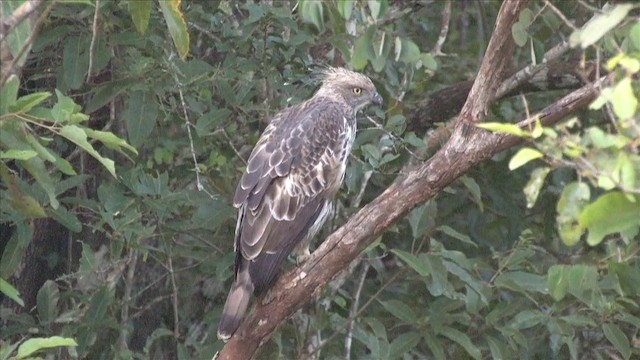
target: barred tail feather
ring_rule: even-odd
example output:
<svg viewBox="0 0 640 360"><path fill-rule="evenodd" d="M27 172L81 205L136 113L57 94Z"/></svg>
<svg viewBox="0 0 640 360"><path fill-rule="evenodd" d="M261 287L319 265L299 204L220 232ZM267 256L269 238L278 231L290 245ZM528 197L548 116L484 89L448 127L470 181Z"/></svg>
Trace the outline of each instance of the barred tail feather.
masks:
<svg viewBox="0 0 640 360"><path fill-rule="evenodd" d="M217 335L219 339L227 341L233 335L240 325L249 304L254 287L249 275L248 269L245 268L244 271L239 272L237 277L232 286L225 303L218 327Z"/></svg>

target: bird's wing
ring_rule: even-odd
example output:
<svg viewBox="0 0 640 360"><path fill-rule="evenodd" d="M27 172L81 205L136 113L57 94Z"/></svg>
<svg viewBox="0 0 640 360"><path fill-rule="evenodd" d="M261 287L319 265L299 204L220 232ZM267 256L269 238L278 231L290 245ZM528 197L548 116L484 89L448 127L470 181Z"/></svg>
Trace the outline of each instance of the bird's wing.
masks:
<svg viewBox="0 0 640 360"><path fill-rule="evenodd" d="M241 208L236 237L236 249L244 259L256 261L257 271L276 272L280 264L306 234L326 204L326 200L332 198L339 187L344 170L343 152L347 111L337 104L329 104L311 101L288 109L277 116L265 130L250 156L247 168L234 195L234 205Z"/></svg>

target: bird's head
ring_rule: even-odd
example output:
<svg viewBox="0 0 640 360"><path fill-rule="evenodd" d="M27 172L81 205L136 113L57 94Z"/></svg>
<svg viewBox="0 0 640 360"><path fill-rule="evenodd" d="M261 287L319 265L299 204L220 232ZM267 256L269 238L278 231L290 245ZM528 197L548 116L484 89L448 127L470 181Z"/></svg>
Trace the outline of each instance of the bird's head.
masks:
<svg viewBox="0 0 640 360"><path fill-rule="evenodd" d="M343 100L353 108L355 112L372 103L382 105L382 98L369 78L365 75L342 68L327 68L322 73L322 84L316 95L339 98Z"/></svg>

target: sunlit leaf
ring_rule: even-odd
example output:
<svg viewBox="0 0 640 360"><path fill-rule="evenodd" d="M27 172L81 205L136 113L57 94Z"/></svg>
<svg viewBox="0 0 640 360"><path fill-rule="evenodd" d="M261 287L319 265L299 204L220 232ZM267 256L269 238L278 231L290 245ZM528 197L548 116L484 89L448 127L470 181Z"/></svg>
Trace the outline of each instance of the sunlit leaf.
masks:
<svg viewBox="0 0 640 360"><path fill-rule="evenodd" d="M595 43L624 19L629 11L633 8L633 4L618 4L607 10L594 16L589 22L587 22L579 32L579 36L575 40L571 41L571 45L575 46L579 43L583 49Z"/></svg>
<svg viewBox="0 0 640 360"><path fill-rule="evenodd" d="M614 87L612 99L611 99L613 110L617 117L622 120L628 119L635 115L638 107L638 100L635 95L631 83L631 78L628 77L623 79Z"/></svg>
<svg viewBox="0 0 640 360"><path fill-rule="evenodd" d="M508 134L520 137L529 137L530 133L526 131L521 129L518 125L512 124L501 123L493 122L487 122L485 123L475 124L477 127L494 132Z"/></svg>
<svg viewBox="0 0 640 360"><path fill-rule="evenodd" d="M527 208L532 208L535 204L542 188L544 184L545 180L551 169L550 167L540 167L533 170L530 177L529 181L523 189L525 195L527 200Z"/></svg>
<svg viewBox="0 0 640 360"><path fill-rule="evenodd" d="M133 1L128 1L128 10L130 14L136 28L139 33L144 34L148 26L152 8L152 0L137 0Z"/></svg>
<svg viewBox="0 0 640 360"><path fill-rule="evenodd" d="M3 159L8 159L27 160L39 155L38 154L37 152L32 150L26 150L10 149L5 152L4 151L0 151L0 158Z"/></svg>
<svg viewBox="0 0 640 360"><path fill-rule="evenodd" d="M611 192L601 196L594 202L586 207L580 214L579 219L579 223L582 228L589 231L587 243L593 246L599 244L606 235L627 230L631 228L635 228L640 227L640 198L632 203L622 192Z"/></svg>
<svg viewBox="0 0 640 360"><path fill-rule="evenodd" d="M24 359L39 351L51 348L60 347L73 347L77 346L76 341L72 338L66 338L58 336L54 336L46 338L32 338L27 340L19 346L17 355L16 359Z"/></svg>
<svg viewBox="0 0 640 360"><path fill-rule="evenodd" d="M30 111L33 107L39 104L51 96L51 92L38 92L23 96L17 99L15 103L10 106L10 111L15 112L22 112L26 113Z"/></svg>
<svg viewBox="0 0 640 360"><path fill-rule="evenodd" d="M180 57L184 60L188 54L189 50L190 42L188 28L182 12L180 9L181 4L181 0L160 0L159 3L166 23L176 48Z"/></svg>
<svg viewBox="0 0 640 360"><path fill-rule="evenodd" d="M556 219L558 227L559 233L564 243L570 246L576 244L579 240L584 229L578 222L578 217L583 208L586 206L590 198L590 189L587 184L580 182L572 182L564 187L556 207L557 215Z"/></svg>
<svg viewBox="0 0 640 360"><path fill-rule="evenodd" d="M18 290L9 283L2 278L0 278L0 293L1 293L9 298L21 306L24 307L24 302L20 297Z"/></svg>
<svg viewBox="0 0 640 360"><path fill-rule="evenodd" d="M83 129L75 125L65 125L60 131L60 135L66 138L80 147L88 153L95 158L110 172L113 177L116 177L115 168L115 164L113 160L104 157L99 154L87 140L87 135Z"/></svg>
<svg viewBox="0 0 640 360"><path fill-rule="evenodd" d="M519 150L511 159L508 166L511 171L518 168L533 160L544 157L544 154L537 150L529 147L524 147Z"/></svg>

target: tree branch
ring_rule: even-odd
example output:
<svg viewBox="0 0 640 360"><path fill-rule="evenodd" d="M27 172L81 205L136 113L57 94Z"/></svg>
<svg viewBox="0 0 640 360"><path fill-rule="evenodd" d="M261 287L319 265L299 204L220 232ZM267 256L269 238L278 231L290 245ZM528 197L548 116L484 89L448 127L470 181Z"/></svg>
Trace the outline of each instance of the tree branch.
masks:
<svg viewBox="0 0 640 360"><path fill-rule="evenodd" d="M0 41L4 41L5 37L11 32L11 30L17 26L34 12L36 11L39 6L41 6L44 0L32 0L25 2L21 5L11 14L5 17L3 15L0 27Z"/></svg>
<svg viewBox="0 0 640 360"><path fill-rule="evenodd" d="M417 205L431 198L474 165L498 152L502 137L476 128L473 124L483 119L510 62L515 46L511 33L511 27L517 19L519 13L527 4L528 0L515 0L503 2L497 18L495 28L477 77L459 117L454 134L446 145L428 161L415 167L404 176L399 176L390 187L356 214L343 226L336 231L315 251L307 262L280 277L269 293L258 300L253 310L244 320L242 325L217 356L219 360L250 359L255 356L260 346L266 342L277 327L312 298L320 294L327 283L363 251L368 244Z"/></svg>

